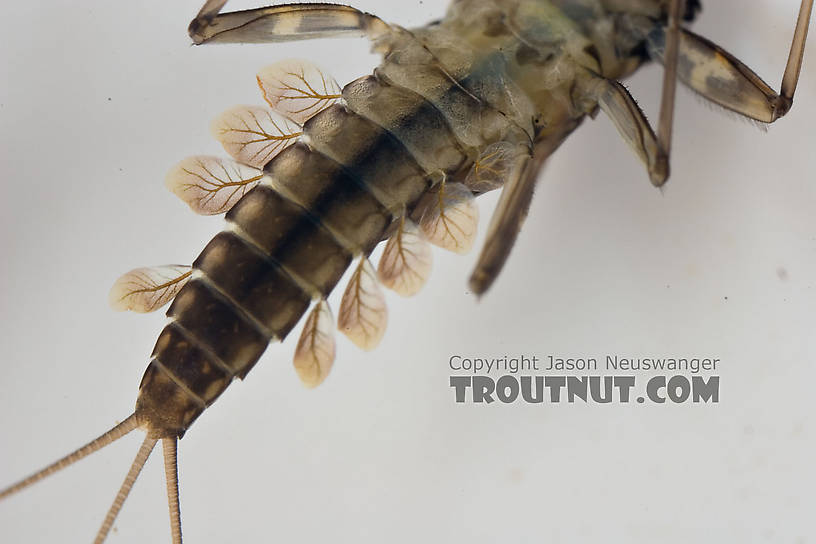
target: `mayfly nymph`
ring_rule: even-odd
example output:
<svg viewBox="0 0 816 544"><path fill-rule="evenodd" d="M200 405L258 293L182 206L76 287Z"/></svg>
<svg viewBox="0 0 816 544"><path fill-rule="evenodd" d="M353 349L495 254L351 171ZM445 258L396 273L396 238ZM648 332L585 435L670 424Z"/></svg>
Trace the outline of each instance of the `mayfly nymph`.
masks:
<svg viewBox="0 0 816 544"><path fill-rule="evenodd" d="M265 106L239 106L226 111L213 122L213 132L231 159L202 155L184 159L168 173L167 185L199 214L226 214L226 226L191 264L139 268L121 277L110 294L115 307L150 312L170 302L169 322L161 332L141 384L135 412L107 434L49 468L0 492L0 498L11 494L140 427L148 432L141 450L96 539L104 540L135 478L157 441L163 442L174 541L181 541L175 456L177 440L235 378L244 378L271 341L283 340L300 321L304 325L295 349L295 368L305 385L316 386L326 378L335 356L334 323L358 346L370 350L383 338L387 317L382 285L406 296L418 293L430 271L430 243L462 254L472 247L478 219L473 197L500 188L503 193L469 286L474 293L485 293L502 268L527 212L537 174L545 160L586 117L606 114L645 166L651 183L660 187L668 178L675 80L679 79L706 99L759 122L771 123L789 111L800 68L812 1L803 0L788 64L779 95L733 56L682 27L698 14L698 2L613 0L559 1L465 0L454 2L443 20L410 31L349 7L327 4L293 4L222 14L223 1L207 2L189 28L194 43L269 42L340 35L366 36L384 60L374 73L342 86L316 66L304 61L282 61L260 70L256 80ZM627 90L617 82L651 58L667 66L661 114L656 134ZM333 312L325 300L348 269L352 269L340 307ZM376 266L367 258L382 241L386 247Z"/></svg>

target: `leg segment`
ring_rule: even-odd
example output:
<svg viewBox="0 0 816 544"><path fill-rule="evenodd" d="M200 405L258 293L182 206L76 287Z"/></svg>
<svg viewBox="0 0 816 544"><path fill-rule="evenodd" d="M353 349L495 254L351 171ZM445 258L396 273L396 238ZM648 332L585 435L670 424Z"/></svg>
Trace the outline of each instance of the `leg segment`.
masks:
<svg viewBox="0 0 816 544"><path fill-rule="evenodd" d="M190 25L187 31L195 44L214 42L225 43L267 43L340 36L366 36L371 39L375 39L389 29L388 25L375 16L344 5L319 3L309 4L288 4L235 12L219 13L228 0L208 0Z"/></svg>
<svg viewBox="0 0 816 544"><path fill-rule="evenodd" d="M686 30L681 30L678 51L677 78L709 100L735 112L760 122L771 123L786 114L790 108L801 68L813 0L802 0L792 43L779 95L754 72L735 57L707 39ZM668 36L663 28L654 28L646 37L650 53L661 62L666 62L668 71Z"/></svg>
<svg viewBox="0 0 816 544"><path fill-rule="evenodd" d="M517 152L510 158L501 161L506 167L482 180L503 178L504 183L501 196L489 224L485 242L469 281L469 286L476 295L482 295L487 291L498 276L507 260L529 210L538 176L546 160L561 144L572 131L580 124L580 120L565 125L561 131L551 134L536 141L531 154L528 146L515 143Z"/></svg>
<svg viewBox="0 0 816 544"><path fill-rule="evenodd" d="M470 277L469 285L475 294L481 295L487 291L500 272L509 255L528 212L534 191L535 183L543 161L535 161L528 155L519 155L514 164L509 177L505 184L499 201L489 224L486 239L475 268Z"/></svg>
<svg viewBox="0 0 816 544"><path fill-rule="evenodd" d="M662 92L657 142L657 155L654 164L648 163L651 182L656 186L661 186L669 176L669 161L676 89L678 62L678 52L680 37L680 19L684 11L685 0L672 0L669 8L664 77Z"/></svg>
<svg viewBox="0 0 816 544"><path fill-rule="evenodd" d="M646 166L653 184L660 187L668 176L668 148L661 149L660 144L645 116L627 90L618 82L613 80L597 79L594 91L594 96L600 107L609 117L618 130L621 136Z"/></svg>
<svg viewBox="0 0 816 544"><path fill-rule="evenodd" d="M669 164L677 75L679 70L678 53L681 49L682 41L680 22L685 6L685 0L671 0L669 9L667 30L660 26L655 29L660 32L662 49L661 54L665 61L663 88L657 137L642 111L627 90L617 81L594 77L588 85L586 92L587 96L596 102L611 119L622 137L646 166L652 183L656 187L662 186L669 177Z"/></svg>
<svg viewBox="0 0 816 544"><path fill-rule="evenodd" d="M780 93L781 97L787 104L787 109L778 116L784 115L790 108L798 81L801 69L811 13L813 5L813 0L802 0L789 55L782 81Z"/></svg>

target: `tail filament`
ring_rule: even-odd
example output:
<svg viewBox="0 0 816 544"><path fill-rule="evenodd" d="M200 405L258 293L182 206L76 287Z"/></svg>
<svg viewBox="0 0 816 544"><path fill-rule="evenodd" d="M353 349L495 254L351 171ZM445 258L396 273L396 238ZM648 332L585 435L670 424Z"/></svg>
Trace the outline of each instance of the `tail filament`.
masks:
<svg viewBox="0 0 816 544"><path fill-rule="evenodd" d="M121 438L140 426L140 422L136 414L132 414L122 422L92 441L57 461L34 474L0 491L0 499L6 498L59 471Z"/></svg>
<svg viewBox="0 0 816 544"><path fill-rule="evenodd" d="M162 438L162 445L164 457L165 474L167 487L168 505L170 517L172 540L173 544L182 544L178 481L177 448L177 438Z"/></svg>
<svg viewBox="0 0 816 544"><path fill-rule="evenodd" d="M126 477L115 498L95 539L94 544L102 544L106 538L125 500L129 494L132 487L154 447L158 439L147 436L143 442L134 460Z"/></svg>

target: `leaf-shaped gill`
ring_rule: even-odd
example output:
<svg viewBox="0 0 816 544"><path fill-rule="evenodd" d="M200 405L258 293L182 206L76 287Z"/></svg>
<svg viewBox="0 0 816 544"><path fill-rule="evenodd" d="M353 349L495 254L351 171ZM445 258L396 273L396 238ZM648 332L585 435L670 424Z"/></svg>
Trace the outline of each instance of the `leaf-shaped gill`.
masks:
<svg viewBox="0 0 816 544"><path fill-rule="evenodd" d="M118 311L130 310L135 312L144 313L151 312L156 310L172 300L189 279L192 273L192 267L181 265L165 265L161 266L138 268L130 271L116 280L109 293L109 302L112 308Z"/></svg>
<svg viewBox="0 0 816 544"><path fill-rule="evenodd" d="M490 145L482 151L468 173L465 182L468 189L475 193L484 193L501 187L509 177L516 164L516 160L523 151L517 144L504 141L500 141Z"/></svg>
<svg viewBox="0 0 816 544"><path fill-rule="evenodd" d="M194 212L204 215L213 215L227 212L245 193L259 183L263 176L262 171L231 160L208 156L192 156L184 159L168 172L165 183L167 188L188 204Z"/></svg>
<svg viewBox="0 0 816 544"><path fill-rule="evenodd" d="M315 306L307 318L296 348L293 360L294 367L303 384L307 387L312 388L322 383L328 375L334 362L336 351L334 328L334 321L328 304L325 299L321 299Z"/></svg>
<svg viewBox="0 0 816 544"><path fill-rule="evenodd" d="M478 225L478 211L473 194L464 184L443 182L434 190L425 195L419 205L422 214L419 225L429 242L442 248L462 254L467 253L471 248L475 239Z"/></svg>
<svg viewBox="0 0 816 544"><path fill-rule="evenodd" d="M265 108L252 106L236 106L223 113L215 119L211 127L213 134L232 157L241 163L262 169L268 162L284 149L295 142L302 134L301 128L291 121Z"/></svg>
<svg viewBox="0 0 816 544"><path fill-rule="evenodd" d="M297 59L288 59L263 68L257 75L257 81L265 99L274 110L301 125L313 116L341 99L341 90L337 82L312 63Z"/></svg>
<svg viewBox="0 0 816 544"><path fill-rule="evenodd" d="M432 261L432 254L430 246L425 239L417 225L403 216L396 231L388 240L381 258L378 264L378 275L382 284L402 296L411 296L420 291L429 277Z"/></svg>
<svg viewBox="0 0 816 544"><path fill-rule="evenodd" d="M338 317L338 329L360 348L366 350L370 350L376 347L383 336L387 323L387 309L384 295L377 281L376 273L368 259L362 257L345 290L342 299Z"/></svg>

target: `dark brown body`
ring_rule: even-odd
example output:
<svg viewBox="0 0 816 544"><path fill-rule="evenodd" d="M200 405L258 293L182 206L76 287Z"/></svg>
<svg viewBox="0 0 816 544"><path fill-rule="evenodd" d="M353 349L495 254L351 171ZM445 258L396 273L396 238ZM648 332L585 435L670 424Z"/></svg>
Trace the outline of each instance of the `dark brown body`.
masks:
<svg viewBox="0 0 816 544"><path fill-rule="evenodd" d="M272 340L283 340L307 310L311 300L328 295L356 256L366 256L383 238L394 220L410 212L420 197L442 178L460 179L484 147L499 140L531 147L545 139L553 150L596 104L576 90L587 75L579 69L575 77L541 86L536 71L546 78L549 70L558 70L557 46L543 38L538 46L529 40L518 40L518 29L536 29L525 12L523 22L513 22L515 2L495 3L491 13L476 14L466 2L460 2L441 23L411 32L395 27L374 46L385 58L375 74L349 83L342 92L346 105L335 105L311 118L304 126L304 141L291 146L269 162L264 169L272 180L248 192L226 216L228 227L209 243L194 263L193 279L180 291L168 312L171 321L162 331L141 384L136 413L154 438L181 436L196 417L220 395L235 377L244 378ZM619 51L610 67L616 73L636 67L642 61L642 47L632 43L630 49ZM590 44L588 37L576 32L574 39ZM589 54L587 63L598 62Z"/></svg>
<svg viewBox="0 0 816 544"><path fill-rule="evenodd" d="M283 340L306 311L312 298L330 293L356 255L369 253L380 241L399 210L409 210L429 186L429 176L397 137L391 132L341 106L335 106L311 119L305 128L313 146L299 143L283 151L265 169L281 187L262 185L252 190L227 214L228 229L214 237L194 263L195 277L180 291L167 314L173 320L162 331L140 388L137 412L159 433L180 436L193 420L222 393L233 377L245 377L271 340ZM443 117L418 95L392 88L382 92L383 100L390 100L395 92L414 100L417 109L400 121L403 125L433 124L437 130L447 130ZM451 174L464 160L464 155L448 152ZM360 81L369 87L384 85L372 79ZM453 142L452 133L439 135Z"/></svg>
<svg viewBox="0 0 816 544"><path fill-rule="evenodd" d="M226 216L231 228L217 235L194 262L195 276L177 296L167 314L173 321L163 329L154 351L154 359L143 378L137 411L153 421L160 420L164 432L180 435L199 414L222 393L233 377L245 377L271 340L283 340L306 311L313 296L329 294L357 253L369 253L382 237L395 215L374 194L388 194L392 203L410 207L427 188L426 175L396 137L338 105L312 119L310 127L320 126L322 118L340 123L338 131L320 142L327 155L302 143L290 147L268 164L266 170L291 193L288 198L267 184L250 191ZM327 154L354 160L347 166L337 162ZM354 142L364 143L354 150Z"/></svg>

